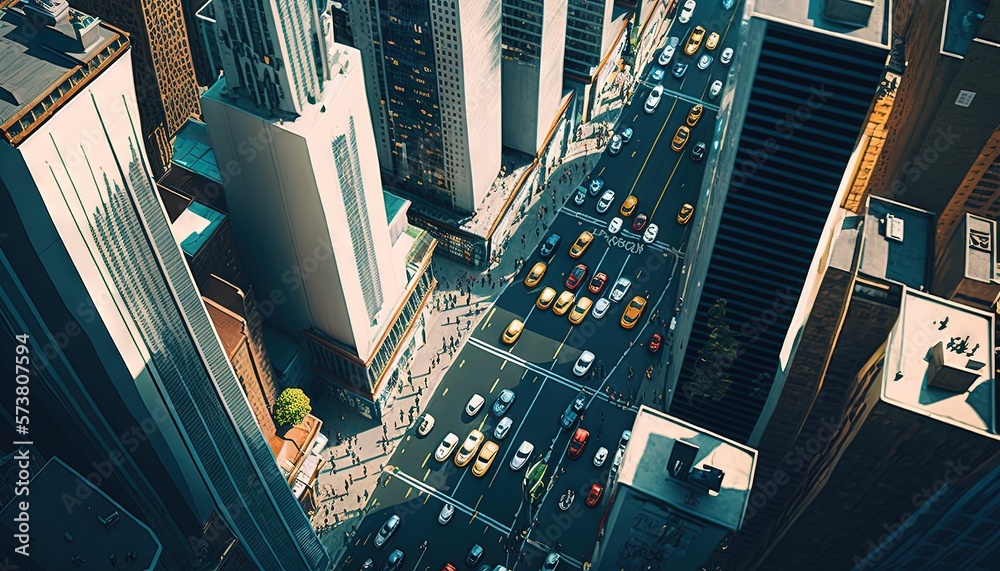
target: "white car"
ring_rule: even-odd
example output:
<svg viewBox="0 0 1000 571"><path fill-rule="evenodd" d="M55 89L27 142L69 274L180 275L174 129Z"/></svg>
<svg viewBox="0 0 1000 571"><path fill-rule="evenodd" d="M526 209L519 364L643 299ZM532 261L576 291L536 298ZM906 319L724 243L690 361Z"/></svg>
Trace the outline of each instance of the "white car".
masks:
<svg viewBox="0 0 1000 571"><path fill-rule="evenodd" d="M722 51L720 58L720 63L724 65L728 65L731 61L734 54L733 48L727 47Z"/></svg>
<svg viewBox="0 0 1000 571"><path fill-rule="evenodd" d="M420 436L425 436L431 431L435 424L435 420L433 416L424 412L419 422L417 431Z"/></svg>
<svg viewBox="0 0 1000 571"><path fill-rule="evenodd" d="M447 460L458 444L459 440L458 436L453 433L448 433L444 438L435 452L434 457L439 462L443 462Z"/></svg>
<svg viewBox="0 0 1000 571"><path fill-rule="evenodd" d="M675 52L676 47L668 44L662 51L658 59L658 64L661 66L666 67L670 62Z"/></svg>
<svg viewBox="0 0 1000 571"><path fill-rule="evenodd" d="M594 467L601 467L605 462L608 456L609 452L607 448L602 446L596 452L593 461Z"/></svg>
<svg viewBox="0 0 1000 571"><path fill-rule="evenodd" d="M604 186L604 181L600 178L595 178L590 181L589 187L589 191L591 196L597 196L600 192Z"/></svg>
<svg viewBox="0 0 1000 571"><path fill-rule="evenodd" d="M475 417L481 410L485 402L484 397L478 394L474 394L468 402L465 408L465 413L471 417Z"/></svg>
<svg viewBox="0 0 1000 571"><path fill-rule="evenodd" d="M616 282L609 295L611 301L618 302L622 300L630 287L631 283L629 279L621 276Z"/></svg>
<svg viewBox="0 0 1000 571"><path fill-rule="evenodd" d="M617 156L620 152L622 148L623 142L622 137L616 134L612 138L608 146L608 151L609 155L613 156Z"/></svg>
<svg viewBox="0 0 1000 571"><path fill-rule="evenodd" d="M645 231L642 237L643 242L648 244L652 244L655 240L658 232L658 226L655 224L650 224Z"/></svg>
<svg viewBox="0 0 1000 571"><path fill-rule="evenodd" d="M614 200L615 195L614 191L609 189L610 190L605 191L598 203L596 207L598 213L603 213L607 212L611 205Z"/></svg>
<svg viewBox="0 0 1000 571"><path fill-rule="evenodd" d="M611 304L608 299L601 297L595 304L592 310L591 309L591 314L594 319L600 319L604 317Z"/></svg>
<svg viewBox="0 0 1000 571"><path fill-rule="evenodd" d="M500 421L494 431L494 437L499 440L503 440L507 435L513 423L512 419L509 417L503 417Z"/></svg>
<svg viewBox="0 0 1000 571"><path fill-rule="evenodd" d="M613 235L618 233L622 229L623 220L619 217L614 217L609 224L608 228L608 232Z"/></svg>
<svg viewBox="0 0 1000 571"><path fill-rule="evenodd" d="M644 111L649 114L652 114L656 109L662 97L664 89L662 85L658 85L652 89L646 100L644 107Z"/></svg>
<svg viewBox="0 0 1000 571"><path fill-rule="evenodd" d="M454 514L455 510L454 505L447 503L445 503L440 513L438 518L439 524L444 525L448 524L451 520Z"/></svg>
<svg viewBox="0 0 1000 571"><path fill-rule="evenodd" d="M706 70L712 63L714 59L711 55L703 54L698 61L697 66L701 70Z"/></svg>
<svg viewBox="0 0 1000 571"><path fill-rule="evenodd" d="M723 85L721 80L715 80L711 85L709 91L709 95L710 99L714 100L718 98L721 92Z"/></svg>
<svg viewBox="0 0 1000 571"><path fill-rule="evenodd" d="M524 467L527 461L532 455L534 448L532 444L525 440L521 444L510 462L511 469L517 471Z"/></svg>
<svg viewBox="0 0 1000 571"><path fill-rule="evenodd" d="M678 18L678 22L682 24L687 24L691 20L694 11L696 7L696 0L686 0L684 4L680 14Z"/></svg>
<svg viewBox="0 0 1000 571"><path fill-rule="evenodd" d="M589 351L585 350L580 356L574 366L573 371L574 374L579 377L583 377L589 370L595 359L595 354Z"/></svg>

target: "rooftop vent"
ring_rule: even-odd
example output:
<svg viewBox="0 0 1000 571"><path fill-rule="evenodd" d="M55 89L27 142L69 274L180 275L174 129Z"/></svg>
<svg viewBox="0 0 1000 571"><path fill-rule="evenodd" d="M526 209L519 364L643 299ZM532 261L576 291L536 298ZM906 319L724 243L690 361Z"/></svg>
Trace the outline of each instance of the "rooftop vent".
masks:
<svg viewBox="0 0 1000 571"><path fill-rule="evenodd" d="M874 8L874 0L826 0L823 12L824 17L831 20L861 27L867 26L869 22L870 16Z"/></svg>
<svg viewBox="0 0 1000 571"><path fill-rule="evenodd" d="M708 490L717 494L720 490L725 475L722 470L706 464L704 469L693 468L688 478L689 482L705 487Z"/></svg>
<svg viewBox="0 0 1000 571"><path fill-rule="evenodd" d="M888 239L903 243L904 237L904 220L887 213L885 223L885 234Z"/></svg>
<svg viewBox="0 0 1000 571"><path fill-rule="evenodd" d="M972 355L964 351L965 347L950 345L946 349L943 342L939 342L931 348L928 363L928 387L958 394L966 393L981 376L980 370L986 365L968 358Z"/></svg>
<svg viewBox="0 0 1000 571"><path fill-rule="evenodd" d="M666 468L667 472L671 477L686 481L693 465L696 457L699 450L698 446L679 440L674 440L670 456L667 462Z"/></svg>

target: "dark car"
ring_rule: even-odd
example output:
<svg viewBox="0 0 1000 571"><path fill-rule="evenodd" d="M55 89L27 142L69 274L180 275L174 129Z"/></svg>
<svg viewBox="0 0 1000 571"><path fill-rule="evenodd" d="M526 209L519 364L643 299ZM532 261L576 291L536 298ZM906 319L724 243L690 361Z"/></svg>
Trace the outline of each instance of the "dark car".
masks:
<svg viewBox="0 0 1000 571"><path fill-rule="evenodd" d="M469 567L474 567L479 563L482 558L483 554L483 548L478 544L474 544L470 550L467 555L466 562Z"/></svg>
<svg viewBox="0 0 1000 571"><path fill-rule="evenodd" d="M555 571L560 563L560 558L559 554L554 551L550 551L546 557L541 568L540 567L541 571Z"/></svg>
<svg viewBox="0 0 1000 571"><path fill-rule="evenodd" d="M684 76L688 68L689 64L682 62L676 62L672 69L672 75L676 78L680 79Z"/></svg>
<svg viewBox="0 0 1000 571"><path fill-rule="evenodd" d="M665 75L663 70L659 68L655 68L650 74L649 81L653 83L661 83Z"/></svg>
<svg viewBox="0 0 1000 571"><path fill-rule="evenodd" d="M577 413L582 412L586 404L586 400L587 396L584 391L580 391L576 397L571 405L573 411Z"/></svg>
<svg viewBox="0 0 1000 571"><path fill-rule="evenodd" d="M622 142L626 144L629 143L633 135L633 130L631 127L627 127L620 132L620 136L622 140Z"/></svg>
<svg viewBox="0 0 1000 571"><path fill-rule="evenodd" d="M545 241L541 246L540 251L540 256L548 256L554 252L557 248L561 241L561 237L557 234L554 233L549 235Z"/></svg>
<svg viewBox="0 0 1000 571"><path fill-rule="evenodd" d="M503 416L509 409L514 401L516 395L511 389L503 389L495 400L492 407L492 413L496 416Z"/></svg>
<svg viewBox="0 0 1000 571"><path fill-rule="evenodd" d="M578 264L571 271L566 281L566 288L573 291L583 280L587 272L587 266L583 264Z"/></svg>
<svg viewBox="0 0 1000 571"><path fill-rule="evenodd" d="M400 569L404 560L404 554L400 549L395 549L389 556L381 568L381 571L396 571Z"/></svg>
<svg viewBox="0 0 1000 571"><path fill-rule="evenodd" d="M585 202L586 196L586 190L581 186L574 195L573 199L574 203L578 206L582 206Z"/></svg>
<svg viewBox="0 0 1000 571"><path fill-rule="evenodd" d="M702 141L697 143L691 150L691 159L695 162L699 162L704 159L707 151L707 147L706 143Z"/></svg>
<svg viewBox="0 0 1000 571"><path fill-rule="evenodd" d="M572 403L566 409L562 415L560 419L560 426L564 429L568 429L577 421L578 415L573 409Z"/></svg>
<svg viewBox="0 0 1000 571"><path fill-rule="evenodd" d="M399 525L401 520L399 516L395 514L388 518L377 534L374 540L374 544L376 548L380 548L384 546L395 532Z"/></svg>
<svg viewBox="0 0 1000 571"><path fill-rule="evenodd" d="M654 353L658 351L660 348L662 341L660 334L654 333L649 341L648 346L649 351Z"/></svg>
<svg viewBox="0 0 1000 571"><path fill-rule="evenodd" d="M609 277L604 272L598 272L592 279L588 286L588 290L592 293L599 294L605 285Z"/></svg>
<svg viewBox="0 0 1000 571"><path fill-rule="evenodd" d="M645 228L648 218L646 214L641 213L636 216L633 222L632 226L635 231L641 231Z"/></svg>

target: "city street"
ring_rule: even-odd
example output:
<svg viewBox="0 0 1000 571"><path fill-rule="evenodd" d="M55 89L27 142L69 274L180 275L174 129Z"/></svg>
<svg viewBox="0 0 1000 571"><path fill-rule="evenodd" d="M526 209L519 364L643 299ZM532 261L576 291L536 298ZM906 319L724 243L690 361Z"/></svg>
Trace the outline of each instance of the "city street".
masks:
<svg viewBox="0 0 1000 571"><path fill-rule="evenodd" d="M615 133L631 127L633 136L616 157L605 152L589 177L604 180L603 188L579 205L569 199L547 232L561 235L561 242L551 254L541 257L537 247L518 275L482 317L425 409L436 421L428 436L418 436L415 422L388 462L340 569L356 570L370 557L377 570L395 548L405 553L402 569L438 571L448 563L466 569L466 555L475 543L484 549L481 564L525 570L537 570L550 549L561 554L560 569L582 569L590 559L611 494L604 494L593 508L584 504L592 484L606 485L623 430L630 429L641 395L656 395L657 389L642 390L648 368L659 364L658 356L647 349L654 332L665 338L675 305L687 227L676 220L683 204L696 205L705 162L692 161L691 151L700 140L711 150L717 106L707 95L713 81L725 78L727 68L718 61L723 49L736 45L725 29L707 29L722 36L715 50L706 51L704 43L692 57L682 53L689 33L698 24L731 20L740 10L723 11L721 3L704 1L686 26L673 22L669 35L681 40L671 61L691 64L682 79L673 78L668 67L661 82L665 90L653 114L644 111L656 62L645 68ZM632 280L628 292L599 319L587 314L580 325L535 304L543 289L567 290L566 279L576 264L587 265L586 275L572 293L595 301L607 296L620 276ZM456 467L453 452L441 463L433 455L445 435L453 433L461 444L474 428L499 445L499 452L482 478L470 473L476 457L465 468ZM540 459L547 464L545 479L549 491L532 506L521 489L528 468ZM490 410L503 389L514 390L516 397L506 414L514 423L502 440L492 434L499 420ZM681 152L671 150L671 140L696 103L705 109ZM587 407L569 429L560 428L560 416L582 389L587 396ZM626 330L619 322L631 297L642 296L648 302L634 328ZM589 439L577 460L566 457L570 438L579 426L589 431ZM653 243L645 243L632 224L641 213L660 229ZM401 518L398 528L381 549L373 544L380 527L394 514ZM579 260L570 257L567 252L583 230L595 237ZM534 444L527 466L512 470L511 460L523 440ZM584 351L592 351L597 359L584 376L574 375L573 366ZM526 287L524 278L538 260L548 266L538 285ZM517 341L505 344L502 335L514 318L525 324ZM486 398L481 411L470 417L464 410L474 393ZM599 294L587 292L592 277L600 271L609 277ZM576 491L576 499L566 512L557 507L559 496L568 489ZM608 188L616 193L609 209L602 215L595 206ZM456 509L451 521L442 526L437 518L446 502ZM699 70L694 62L706 52L716 57L707 70ZM593 457L600 446L609 449L609 458L598 468ZM629 195L638 200L630 217L619 210ZM624 219L622 230L613 234L607 226L615 216ZM547 233L525 239L542 243Z"/></svg>

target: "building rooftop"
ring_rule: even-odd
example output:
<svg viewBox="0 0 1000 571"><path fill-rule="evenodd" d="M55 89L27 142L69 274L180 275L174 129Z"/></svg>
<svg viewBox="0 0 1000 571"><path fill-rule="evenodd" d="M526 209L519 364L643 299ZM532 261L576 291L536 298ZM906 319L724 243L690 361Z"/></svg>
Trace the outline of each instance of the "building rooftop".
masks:
<svg viewBox="0 0 1000 571"><path fill-rule="evenodd" d="M886 401L924 415L996 438L996 383L994 377L994 327L991 315L963 305L908 289L903 297L899 320L890 335L886 351L882 397ZM944 365L955 373L976 376L977 380L963 393L931 387L929 383L934 377L933 349L939 342L943 345Z"/></svg>
<svg viewBox="0 0 1000 571"><path fill-rule="evenodd" d="M398 212L406 207L409 201L383 189L383 195L387 220L391 223L396 216Z"/></svg>
<svg viewBox="0 0 1000 571"><path fill-rule="evenodd" d="M184 211L171 225L171 230L175 239L187 255L194 257L215 232L225 219L225 215L196 201L192 201Z"/></svg>
<svg viewBox="0 0 1000 571"><path fill-rule="evenodd" d="M808 28L849 40L889 47L891 39L891 17L890 0L839 0L854 7L864 7L871 10L866 24L857 24L825 17L824 12L826 5L835 0L747 0L747 11L756 17L784 23L798 27Z"/></svg>
<svg viewBox="0 0 1000 571"><path fill-rule="evenodd" d="M22 3L18 0L0 0L0 132L6 140L16 145L50 117L55 110L62 106L129 48L129 40L123 32L68 6L64 0L33 0Z"/></svg>
<svg viewBox="0 0 1000 571"><path fill-rule="evenodd" d="M995 234L993 221L982 217L966 213L966 230L967 236L965 254L964 274L966 278L986 283L992 283L996 272Z"/></svg>
<svg viewBox="0 0 1000 571"><path fill-rule="evenodd" d="M630 441L620 469L618 483L669 504L674 509L731 530L737 530L741 527L748 502L756 464L757 451L750 448L643 405L636 416ZM700 468L710 465L725 472L720 493L711 496L705 489L670 476L667 471L667 464L677 440L698 446L698 452L691 466ZM689 501L693 494L697 502Z"/></svg>
<svg viewBox="0 0 1000 571"><path fill-rule="evenodd" d="M87 560L82 569L106 568L110 556L115 556L121 566L125 566L131 552L136 557L127 568L138 570L157 568L162 549L160 542L150 528L136 518L89 481L58 458L54 456L33 477L30 484L31 532L30 556L33 564L42 569L74 569L73 558L77 557ZM10 501L0 513L7 534L16 533L17 501Z"/></svg>
<svg viewBox="0 0 1000 571"><path fill-rule="evenodd" d="M859 268L860 273L901 283L913 289L930 289L934 238L936 230L935 217L933 213L879 197L873 196L869 198L863 224Z"/></svg>
<svg viewBox="0 0 1000 571"><path fill-rule="evenodd" d="M173 145L173 155L171 162L188 170L218 183L222 183L222 178L214 151L212 147L207 128L204 123L190 118L177 133Z"/></svg>
<svg viewBox="0 0 1000 571"><path fill-rule="evenodd" d="M947 0L947 4L943 24L942 44L941 48L943 53L958 57L964 57L972 43L973 39L978 36L990 0Z"/></svg>

